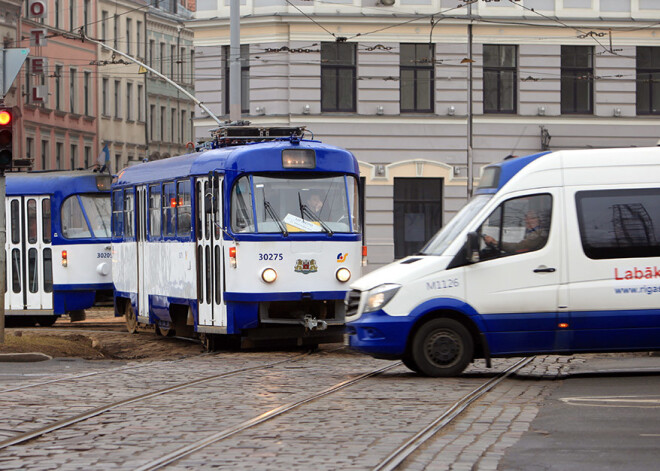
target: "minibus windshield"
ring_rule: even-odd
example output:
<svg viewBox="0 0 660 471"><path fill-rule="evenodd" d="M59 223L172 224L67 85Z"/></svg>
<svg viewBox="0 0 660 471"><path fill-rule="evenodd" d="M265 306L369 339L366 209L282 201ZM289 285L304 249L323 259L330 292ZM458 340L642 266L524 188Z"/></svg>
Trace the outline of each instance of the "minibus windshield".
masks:
<svg viewBox="0 0 660 471"><path fill-rule="evenodd" d="M486 204L492 197L492 195L479 195L474 198L456 214L452 220L435 235L431 239L421 251L420 254L425 255L442 255L444 252L455 239L473 219L476 215Z"/></svg>
<svg viewBox="0 0 660 471"><path fill-rule="evenodd" d="M313 178L307 177L283 177L254 175L239 178L232 191L232 231L239 233L251 232L266 233L281 233L286 236L291 233L302 232L324 232L331 236L335 233L360 233L358 186L357 179L352 176L325 176Z"/></svg>

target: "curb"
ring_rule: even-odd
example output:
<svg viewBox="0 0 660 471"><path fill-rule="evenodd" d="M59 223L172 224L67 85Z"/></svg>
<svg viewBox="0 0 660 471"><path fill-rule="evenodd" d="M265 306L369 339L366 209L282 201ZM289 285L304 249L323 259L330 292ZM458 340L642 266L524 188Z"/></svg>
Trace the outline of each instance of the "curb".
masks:
<svg viewBox="0 0 660 471"><path fill-rule="evenodd" d="M18 353L0 354L0 362L34 362L51 360L53 358L45 354L41 353L31 352L33 353Z"/></svg>

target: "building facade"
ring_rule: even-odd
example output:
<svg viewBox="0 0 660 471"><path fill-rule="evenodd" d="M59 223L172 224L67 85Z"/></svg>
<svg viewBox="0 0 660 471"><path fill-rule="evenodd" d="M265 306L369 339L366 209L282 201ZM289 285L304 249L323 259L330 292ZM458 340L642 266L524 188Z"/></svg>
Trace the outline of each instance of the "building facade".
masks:
<svg viewBox="0 0 660 471"><path fill-rule="evenodd" d="M32 159L32 169L70 169L85 168L94 164L98 147L97 130L97 104L95 86L97 70L96 63L96 49L93 44L83 41L78 32L82 26L93 30L96 14L91 0L35 0L22 3L21 22L17 47L30 47L30 54L14 84L20 97L17 101L19 111L15 126L15 157Z"/></svg>
<svg viewBox="0 0 660 471"><path fill-rule="evenodd" d="M22 2L19 0L0 0L0 38L3 49L10 48L24 47L19 40L19 33L21 24L21 10ZM5 106L13 107L18 105L20 93L18 88L15 84L10 89L4 99Z"/></svg>
<svg viewBox="0 0 660 471"><path fill-rule="evenodd" d="M335 2L289 2L285 0L246 0L241 7L242 117L258 125L305 125L322 141L348 148L358 157L365 185L365 232L371 269L416 251L464 205L484 166L510 155L524 155L545 150L656 145L659 139L660 89L657 82L660 72L660 2L652 0L544 0L480 1L468 5L460 0L342 0ZM195 20L187 24L195 33L195 87L197 97L217 115L228 118L228 107L229 1L197 0ZM197 108L195 126L197 139L207 138L215 123Z"/></svg>
<svg viewBox="0 0 660 471"><path fill-rule="evenodd" d="M147 156L146 119L146 91L145 74L141 74L137 64L116 54L110 49L98 45L97 49L99 69L97 85L97 91L99 99L99 135L101 147L108 147L109 166L112 172L117 172L125 166L144 160ZM146 28L148 7L146 3L127 0L121 1L99 0L97 4L98 26L98 39L114 49L143 61L146 56Z"/></svg>
<svg viewBox="0 0 660 471"><path fill-rule="evenodd" d="M184 20L192 17L192 13L180 2L174 1L158 2L158 7L150 7L147 19L146 45L148 65L178 84L190 94L194 94L193 77L193 32L185 26ZM147 122L147 155L150 160L156 160L182 154L194 146L192 122L194 115L194 102L190 97L155 74L146 74L146 87L148 100L146 112Z"/></svg>

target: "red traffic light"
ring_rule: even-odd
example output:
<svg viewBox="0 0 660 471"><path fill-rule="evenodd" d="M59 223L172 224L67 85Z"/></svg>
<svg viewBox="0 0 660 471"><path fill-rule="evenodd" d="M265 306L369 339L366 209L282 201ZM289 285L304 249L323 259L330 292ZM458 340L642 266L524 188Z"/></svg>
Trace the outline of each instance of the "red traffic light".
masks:
<svg viewBox="0 0 660 471"><path fill-rule="evenodd" d="M10 111L6 110L0 110L0 126L3 126L11 124L12 119L12 115Z"/></svg>

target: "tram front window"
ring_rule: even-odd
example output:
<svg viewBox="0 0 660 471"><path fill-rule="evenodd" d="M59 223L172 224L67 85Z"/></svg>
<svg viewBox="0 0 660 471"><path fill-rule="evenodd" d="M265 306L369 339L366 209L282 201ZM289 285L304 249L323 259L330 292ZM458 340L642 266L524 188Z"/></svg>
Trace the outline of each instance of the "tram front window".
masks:
<svg viewBox="0 0 660 471"><path fill-rule="evenodd" d="M260 175L253 175L251 184L249 177L241 177L234 187L232 197L232 229L236 232L283 233L310 232L345 233L355 233L360 232L358 186L357 180L351 176L329 176L314 178L273 177Z"/></svg>
<svg viewBox="0 0 660 471"><path fill-rule="evenodd" d="M69 239L92 238L109 238L111 234L110 219L111 221L111 204L109 195L103 194L96 194L92 195L72 195L63 202L61 215L62 231L62 236Z"/></svg>

